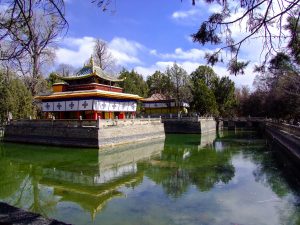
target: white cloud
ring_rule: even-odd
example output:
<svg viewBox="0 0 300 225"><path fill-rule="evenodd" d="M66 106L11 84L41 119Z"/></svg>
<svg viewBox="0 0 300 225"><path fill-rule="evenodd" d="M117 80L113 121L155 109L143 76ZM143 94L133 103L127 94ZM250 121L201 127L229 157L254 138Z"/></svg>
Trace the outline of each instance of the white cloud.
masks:
<svg viewBox="0 0 300 225"><path fill-rule="evenodd" d="M251 89L255 76L255 75L253 72L253 68L254 64L252 63L251 62L245 70L244 69L245 74L243 75L239 75L233 76L235 75L230 75L225 65L218 65L213 67L214 71L221 77L225 76L229 76L230 79L235 82L235 86L238 87L245 86L249 86Z"/></svg>
<svg viewBox="0 0 300 225"><path fill-rule="evenodd" d="M193 39L191 35L185 35L184 37L188 42L193 43Z"/></svg>
<svg viewBox="0 0 300 225"><path fill-rule="evenodd" d="M174 63L174 61L157 61L156 63L148 67L143 67L139 66L134 68L138 73L142 74L144 78L151 75L157 70L164 72L167 68L172 66ZM201 64L197 62L184 61L182 62L177 63L178 65L187 71L188 75L189 74L197 68Z"/></svg>
<svg viewBox="0 0 300 225"><path fill-rule="evenodd" d="M217 3L213 4L210 4L208 7L208 11L211 13L220 13L222 10L222 6L219 4L215 4Z"/></svg>
<svg viewBox="0 0 300 225"><path fill-rule="evenodd" d="M152 55L157 55L157 50L155 49L153 49L148 52Z"/></svg>
<svg viewBox="0 0 300 225"><path fill-rule="evenodd" d="M137 55L138 51L144 49L144 46L139 43L135 41L131 41L126 39L127 38L116 37L112 39L112 40L109 44L110 49L118 50L131 55Z"/></svg>
<svg viewBox="0 0 300 225"><path fill-rule="evenodd" d="M206 52L212 52L209 50L204 50L193 48L189 50L185 51L181 48L176 48L173 53L158 53L157 50L153 50L150 52L151 54L163 59L168 59L181 60L198 61L203 59L205 55Z"/></svg>
<svg viewBox="0 0 300 225"><path fill-rule="evenodd" d="M95 39L92 37L84 37L82 38L65 38L62 42L65 46L66 47L61 47L57 49L56 54L56 60L58 64L62 63L69 64L75 67L79 67L83 65L83 64L91 55L93 51L94 41Z"/></svg>
<svg viewBox="0 0 300 225"><path fill-rule="evenodd" d="M128 64L140 64L141 62L137 57L126 54L128 53L123 52L113 49L109 50L116 61L117 66L118 65L125 66Z"/></svg>
<svg viewBox="0 0 300 225"><path fill-rule="evenodd" d="M172 17L174 19L183 19L191 17L199 13L199 10L197 9L189 9L191 10L183 11L177 11L173 12Z"/></svg>
<svg viewBox="0 0 300 225"><path fill-rule="evenodd" d="M117 65L125 66L129 64L140 64L141 62L138 57L139 53L144 49L144 46L139 43L135 41L127 40L126 38L116 37L112 39L112 40L108 45L111 53L116 60Z"/></svg>
<svg viewBox="0 0 300 225"><path fill-rule="evenodd" d="M69 37L71 38L66 38L62 40L62 47L58 48L56 52L56 60L58 64L62 63L69 64L75 67L81 67L86 60L90 57L93 51L94 44L95 38L93 37L89 37L75 38ZM116 64L121 66L125 66L129 64L140 64L141 62L138 57L139 54L144 48L140 43L133 41L128 40L124 38L114 37L108 44L108 49L116 60Z"/></svg>
<svg viewBox="0 0 300 225"><path fill-rule="evenodd" d="M214 3L209 4L204 2L205 1L198 1L196 5L194 6L189 6L191 7L187 10L182 10L173 12L171 18L177 21L183 21L183 20L187 21L191 21L194 23L195 21L199 21L199 17L203 19L203 15L207 13L216 13L221 11L222 10L222 6L220 4Z"/></svg>

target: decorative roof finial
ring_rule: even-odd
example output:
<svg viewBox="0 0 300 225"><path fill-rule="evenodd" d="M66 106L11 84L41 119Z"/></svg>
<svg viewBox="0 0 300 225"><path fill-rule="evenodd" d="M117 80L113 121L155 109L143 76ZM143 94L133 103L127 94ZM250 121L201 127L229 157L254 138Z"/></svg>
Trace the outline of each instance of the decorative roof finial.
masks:
<svg viewBox="0 0 300 225"><path fill-rule="evenodd" d="M90 60L90 65L92 69L92 72L94 72L94 60L92 54Z"/></svg>
<svg viewBox="0 0 300 225"><path fill-rule="evenodd" d="M92 66L93 68L94 64L94 60L92 55L91 54L90 62L90 66Z"/></svg>

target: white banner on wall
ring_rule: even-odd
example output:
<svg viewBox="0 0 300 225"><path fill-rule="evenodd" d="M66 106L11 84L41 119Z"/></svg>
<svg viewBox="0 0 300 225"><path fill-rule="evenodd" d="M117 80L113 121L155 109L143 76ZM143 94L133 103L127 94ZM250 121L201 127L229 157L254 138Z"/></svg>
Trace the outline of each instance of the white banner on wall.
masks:
<svg viewBox="0 0 300 225"><path fill-rule="evenodd" d="M54 102L43 102L42 105L42 109L44 112L61 111L78 111L93 110L97 111L116 112L116 111L121 112L135 112L137 107L137 103L134 101L120 101L98 100L89 99L85 100L73 100Z"/></svg>
<svg viewBox="0 0 300 225"><path fill-rule="evenodd" d="M79 100L79 105L78 109L81 111L92 110L93 108L93 100Z"/></svg>
<svg viewBox="0 0 300 225"><path fill-rule="evenodd" d="M55 111L53 109L53 102L43 102L42 105L42 111L47 112Z"/></svg>
<svg viewBox="0 0 300 225"><path fill-rule="evenodd" d="M53 102L54 106L54 110L52 111L65 111L65 101L61 101L59 102Z"/></svg>
<svg viewBox="0 0 300 225"><path fill-rule="evenodd" d="M66 101L66 111L78 111L78 101Z"/></svg>

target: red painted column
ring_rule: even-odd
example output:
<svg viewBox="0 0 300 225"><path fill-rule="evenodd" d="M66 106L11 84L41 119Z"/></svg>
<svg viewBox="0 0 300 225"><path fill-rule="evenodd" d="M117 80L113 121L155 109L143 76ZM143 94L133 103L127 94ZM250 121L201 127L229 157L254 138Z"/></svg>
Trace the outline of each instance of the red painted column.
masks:
<svg viewBox="0 0 300 225"><path fill-rule="evenodd" d="M98 117L97 111L94 111L93 114L93 119L96 120L97 120L97 115Z"/></svg>
<svg viewBox="0 0 300 225"><path fill-rule="evenodd" d="M64 114L65 113L61 112L59 114L59 119L64 119Z"/></svg>
<svg viewBox="0 0 300 225"><path fill-rule="evenodd" d="M80 111L76 111L76 118L79 119L80 117Z"/></svg>

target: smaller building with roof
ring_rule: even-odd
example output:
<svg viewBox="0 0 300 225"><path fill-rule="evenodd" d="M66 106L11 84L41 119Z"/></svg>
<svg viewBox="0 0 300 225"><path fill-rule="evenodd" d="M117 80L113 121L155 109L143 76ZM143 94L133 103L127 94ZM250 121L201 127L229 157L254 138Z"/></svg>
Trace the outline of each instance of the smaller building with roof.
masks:
<svg viewBox="0 0 300 225"><path fill-rule="evenodd" d="M140 96L132 94L124 93L122 88L118 87L118 84L124 80L117 79L107 74L99 67L95 65L92 56L89 62L73 76L67 77L57 77L62 81L59 83L54 83L52 87L53 91L51 94L37 96L36 99L42 100L42 110L44 113L45 118L49 118L54 117L58 119L95 119L99 118L106 119L117 118L121 119L135 115L137 106L137 100L142 99Z"/></svg>
<svg viewBox="0 0 300 225"><path fill-rule="evenodd" d="M176 102L175 98L169 98L164 95L159 93L154 93L151 97L140 100L142 101L142 109L144 114L147 115L160 116L160 115L164 116L165 115L176 114L176 115L181 112L182 113L187 113L187 108L189 108L189 104L184 102L180 102L176 104Z"/></svg>

